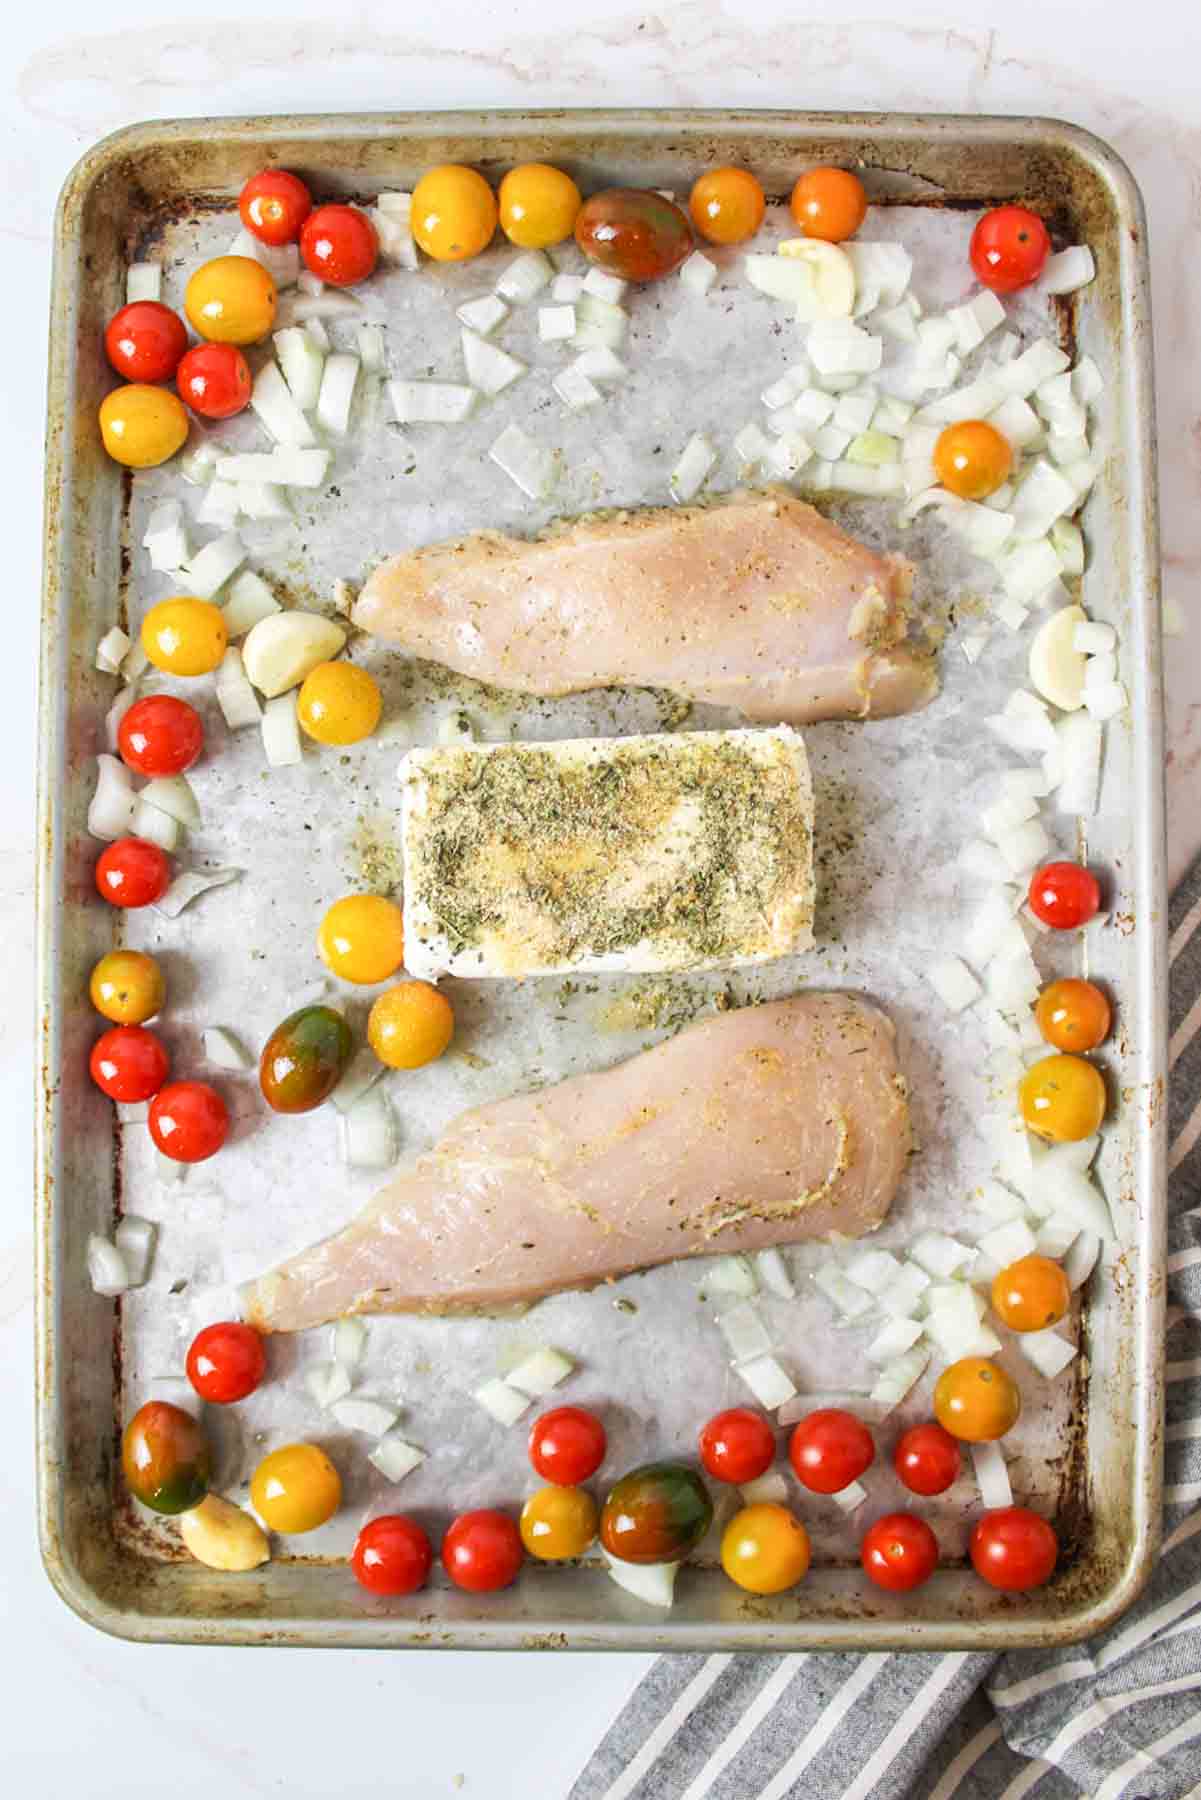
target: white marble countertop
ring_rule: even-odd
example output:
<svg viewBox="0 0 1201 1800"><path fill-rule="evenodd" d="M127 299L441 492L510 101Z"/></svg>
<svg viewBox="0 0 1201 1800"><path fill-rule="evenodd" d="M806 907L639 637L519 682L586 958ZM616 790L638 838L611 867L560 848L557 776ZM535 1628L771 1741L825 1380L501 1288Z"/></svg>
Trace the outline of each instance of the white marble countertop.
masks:
<svg viewBox="0 0 1201 1800"><path fill-rule="evenodd" d="M479 1800L559 1800L646 1664L644 1659L277 1651L165 1650L114 1643L77 1622L49 1590L34 1542L31 1482L29 1128L32 1047L33 675L36 659L45 319L53 205L63 177L87 144L128 121L186 115L467 106L726 105L1056 114L1099 132L1129 161L1147 199L1154 273L1166 591L1184 617L1184 633L1169 644L1170 863L1175 876L1201 841L1201 631L1195 590L1201 571L1201 133L1196 104L1201 14L1184 0L1145 0L1139 9L1094 8L1082 27L1077 0L1010 0L993 29L963 0L908 0L904 25L848 18L836 25L814 0L694 0L639 10L627 0L579 0L569 30L552 40L537 0L442 0L437 12L371 1L337 9L318 0L259 0L244 17L225 7L218 20L157 0L124 0L95 14L82 0L59 0L44 19L22 5L7 23L1 107L6 165L3 387L11 436L0 445L9 549L14 553L5 606L14 684L0 718L5 805L0 825L0 936L11 986L0 1032L0 1100L12 1175L0 1228L0 1406L8 1468L0 1643L0 1784L8 1792L130 1800L168 1792L174 1800L285 1794L292 1800L430 1800L459 1792Z"/></svg>

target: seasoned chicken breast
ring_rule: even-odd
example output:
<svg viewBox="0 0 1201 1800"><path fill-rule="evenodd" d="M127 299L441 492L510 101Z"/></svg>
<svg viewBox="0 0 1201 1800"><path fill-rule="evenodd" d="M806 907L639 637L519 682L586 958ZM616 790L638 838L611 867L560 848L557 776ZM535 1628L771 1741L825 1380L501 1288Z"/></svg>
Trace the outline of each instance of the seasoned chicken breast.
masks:
<svg viewBox="0 0 1201 1800"><path fill-rule="evenodd" d="M898 714L926 705L938 688L933 662L904 643L913 568L900 557L878 555L785 491L740 494L718 505L614 513L580 520L532 543L488 531L392 558L370 576L353 608L353 623L418 655L504 689L547 697L614 684L666 689L691 700L733 708L748 720L771 724Z"/></svg>
<svg viewBox="0 0 1201 1800"><path fill-rule="evenodd" d="M584 1076L463 1114L434 1148L393 1179L349 1226L253 1283L245 1295L248 1319L263 1331L293 1331L350 1313L490 1311L684 1256L753 1250L837 1233L852 1238L878 1227L894 1198L909 1150L907 1095L896 1064L893 1026L876 1007L848 994L807 995L711 1017L609 1071Z"/></svg>

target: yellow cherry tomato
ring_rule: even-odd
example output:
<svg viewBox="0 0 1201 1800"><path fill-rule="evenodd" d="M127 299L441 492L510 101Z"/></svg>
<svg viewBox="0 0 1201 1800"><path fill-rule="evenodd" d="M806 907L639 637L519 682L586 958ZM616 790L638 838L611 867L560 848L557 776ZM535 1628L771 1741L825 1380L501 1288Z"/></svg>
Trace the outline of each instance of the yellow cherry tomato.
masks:
<svg viewBox="0 0 1201 1800"><path fill-rule="evenodd" d="M141 630L142 645L151 663L163 672L188 677L209 673L221 663L228 644L228 631L221 609L210 601L181 596L168 599L152 607L146 615Z"/></svg>
<svg viewBox="0 0 1201 1800"><path fill-rule="evenodd" d="M157 467L178 451L186 440L189 428L187 411L178 395L165 387L130 383L108 394L99 408L99 421L104 448L115 461L130 468Z"/></svg>
<svg viewBox="0 0 1201 1800"><path fill-rule="evenodd" d="M1035 1018L1044 1039L1059 1051L1084 1052L1097 1048L1108 1035L1111 1023L1111 1009L1106 995L1092 983L1078 978L1067 978L1051 982L1041 993L1035 1007Z"/></svg>
<svg viewBox="0 0 1201 1800"><path fill-rule="evenodd" d="M1027 1127L1036 1134L1055 1142L1075 1142L1090 1137L1099 1129L1106 1113L1107 1099L1104 1079L1095 1065L1078 1056L1062 1054L1041 1059L1028 1070L1019 1087L1019 1106Z"/></svg>
<svg viewBox="0 0 1201 1800"><path fill-rule="evenodd" d="M232 255L215 258L196 269L186 286L184 308L189 321L199 336L209 341L244 345L256 343L267 335L274 323L277 299L276 283L268 270L252 258Z"/></svg>
<svg viewBox="0 0 1201 1800"><path fill-rule="evenodd" d="M1005 1325L1016 1332L1039 1331L1051 1326L1066 1316L1070 1303L1070 1288L1067 1277L1060 1265L1049 1258L1032 1253L1007 1266L994 1279L991 1292L992 1306Z"/></svg>
<svg viewBox="0 0 1201 1800"><path fill-rule="evenodd" d="M402 967L404 952L403 919L400 907L382 896L364 894L347 896L332 904L319 926L317 943L320 956L328 968L341 979L362 985L371 985L387 980Z"/></svg>
<svg viewBox="0 0 1201 1800"><path fill-rule="evenodd" d="M459 165L441 165L428 171L419 181L412 195L411 226L416 243L433 259L441 261L460 261L473 257L486 248L495 231L498 216L496 200L486 180L473 169Z"/></svg>
<svg viewBox="0 0 1201 1800"><path fill-rule="evenodd" d="M349 745L369 737L378 725L382 709L382 697L376 680L364 669L347 661L332 661L317 665L303 681L298 698L297 709L299 724L312 739L324 745Z"/></svg>
<svg viewBox="0 0 1201 1800"><path fill-rule="evenodd" d="M342 1485L338 1472L324 1451L314 1444L298 1443L285 1446L269 1454L258 1466L251 1479L250 1497L253 1508L268 1529L287 1535L306 1533L323 1525L336 1513L341 1503Z"/></svg>
<svg viewBox="0 0 1201 1800"><path fill-rule="evenodd" d="M526 248L544 248L560 243L571 236L583 199L575 182L563 171L546 164L532 163L520 166L503 177L498 192L500 226L511 242Z"/></svg>
<svg viewBox="0 0 1201 1800"><path fill-rule="evenodd" d="M809 1536L802 1522L783 1505L764 1503L745 1507L735 1515L723 1532L721 1547L721 1564L728 1577L746 1591L763 1595L779 1593L799 1582L808 1570L810 1558Z"/></svg>
<svg viewBox="0 0 1201 1800"><path fill-rule="evenodd" d="M1016 1423L1021 1411L1021 1399L1016 1385L1000 1366L988 1358L976 1356L961 1359L944 1370L936 1385L934 1396L935 1418L950 1435L967 1442L987 1442L1000 1438Z"/></svg>
<svg viewBox="0 0 1201 1800"><path fill-rule="evenodd" d="M453 1037L454 1017L450 1001L433 985L423 981L409 981L388 990L375 1001L368 1019L368 1036L371 1046L381 1061L393 1068L414 1069L425 1065L442 1055Z"/></svg>
<svg viewBox="0 0 1201 1800"><path fill-rule="evenodd" d="M541 1488L526 1501L520 1517L520 1533L526 1552L541 1560L558 1561L579 1557L596 1538L598 1525L598 1507L591 1495L579 1487L552 1486Z"/></svg>
<svg viewBox="0 0 1201 1800"><path fill-rule="evenodd" d="M853 236L865 220L868 202L862 182L853 173L834 167L818 167L807 172L798 179L791 194L790 207L794 220L806 236L837 243Z"/></svg>
<svg viewBox="0 0 1201 1800"><path fill-rule="evenodd" d="M710 171L698 178L691 191L689 205L692 220L698 232L709 241L718 244L737 244L753 236L762 224L765 212L764 192L758 180L747 171L731 166Z"/></svg>
<svg viewBox="0 0 1201 1800"><path fill-rule="evenodd" d="M161 1011L165 1002L165 982L160 966L151 955L131 950L119 950L107 954L95 965L90 978L89 991L92 1004L104 1017L118 1024L142 1025Z"/></svg>
<svg viewBox="0 0 1201 1800"><path fill-rule="evenodd" d="M993 493L1005 482L1012 468L1012 450L1008 441L994 426L983 420L969 420L947 426L937 438L933 455L935 469L941 484L958 497L978 501Z"/></svg>

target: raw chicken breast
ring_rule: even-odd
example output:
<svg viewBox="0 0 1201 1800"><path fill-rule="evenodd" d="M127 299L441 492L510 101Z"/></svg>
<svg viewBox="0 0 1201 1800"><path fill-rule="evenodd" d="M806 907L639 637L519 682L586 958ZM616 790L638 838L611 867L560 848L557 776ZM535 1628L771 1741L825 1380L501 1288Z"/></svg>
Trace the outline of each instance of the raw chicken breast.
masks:
<svg viewBox="0 0 1201 1800"><path fill-rule="evenodd" d="M466 1112L436 1146L390 1182L348 1227L253 1283L245 1295L248 1319L264 1331L294 1331L351 1313L489 1311L531 1301L562 1288L588 1285L682 1256L754 1250L837 1233L851 1238L877 1228L893 1200L909 1151L907 1092L897 1069L892 1023L877 1008L850 995L826 992L712 1016L617 1067Z"/></svg>
<svg viewBox="0 0 1201 1800"><path fill-rule="evenodd" d="M611 513L581 520L532 543L488 531L390 559L370 576L353 608L353 623L412 652L504 689L549 696L618 684L665 689L691 700L732 708L751 721L775 724L902 713L927 704L938 688L931 660L903 643L913 570L902 558L876 554L787 492L772 490L701 507Z"/></svg>

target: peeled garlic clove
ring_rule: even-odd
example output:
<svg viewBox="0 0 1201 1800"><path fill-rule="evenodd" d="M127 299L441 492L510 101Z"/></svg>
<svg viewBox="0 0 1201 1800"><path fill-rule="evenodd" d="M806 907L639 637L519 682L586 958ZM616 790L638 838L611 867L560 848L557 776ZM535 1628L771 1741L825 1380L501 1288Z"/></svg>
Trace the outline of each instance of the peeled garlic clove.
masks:
<svg viewBox="0 0 1201 1800"><path fill-rule="evenodd" d="M243 667L250 683L270 700L302 682L317 665L338 655L346 641L346 631L341 625L320 615L295 611L283 611L262 619L252 627L242 646Z"/></svg>
<svg viewBox="0 0 1201 1800"><path fill-rule="evenodd" d="M835 244L818 239L799 238L782 241L778 247L778 255L806 262L812 274L818 311L821 317L848 317L853 313L856 291L854 266L845 251Z"/></svg>
<svg viewBox="0 0 1201 1800"><path fill-rule="evenodd" d="M1041 626L1031 645L1029 660L1029 677L1037 692L1047 701L1065 711L1074 711L1082 705L1085 668L1085 656L1073 646L1076 627L1086 622L1086 614L1077 604L1059 609Z"/></svg>
<svg viewBox="0 0 1201 1800"><path fill-rule="evenodd" d="M207 1567L227 1572L244 1572L252 1570L270 1559L270 1549L266 1534L250 1514L223 1498L210 1494L196 1507L182 1514L179 1521L182 1539L190 1554Z"/></svg>

